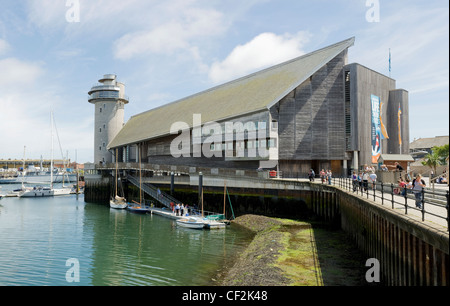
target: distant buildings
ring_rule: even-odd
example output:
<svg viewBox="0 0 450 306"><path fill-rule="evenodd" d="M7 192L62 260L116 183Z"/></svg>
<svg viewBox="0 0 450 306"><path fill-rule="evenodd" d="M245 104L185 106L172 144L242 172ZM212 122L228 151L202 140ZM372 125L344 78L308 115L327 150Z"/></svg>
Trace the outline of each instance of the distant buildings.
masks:
<svg viewBox="0 0 450 306"><path fill-rule="evenodd" d="M414 139L414 140L410 145L410 154L415 158L413 159L418 160L424 158L427 154L432 153L432 148L435 147L439 147L444 145L449 144L449 136L436 136L438 137L428 138L424 138Z"/></svg>
<svg viewBox="0 0 450 306"><path fill-rule="evenodd" d="M408 91L397 89L395 80L356 63L348 64L348 48L354 45L354 37L308 54L152 110L133 116L122 129L123 107L128 101L123 95L122 87L115 85L115 76L104 76L103 85L92 87L90 101L96 105L95 162L111 162L111 152L118 150L118 160L122 162L134 162L139 160L154 164L196 166L219 168L256 169L260 167L277 169L287 176L291 173L307 173L311 167L317 172L321 169L332 169L333 173L339 174L366 164L377 164L381 154L407 154L409 150L409 112Z"/></svg>

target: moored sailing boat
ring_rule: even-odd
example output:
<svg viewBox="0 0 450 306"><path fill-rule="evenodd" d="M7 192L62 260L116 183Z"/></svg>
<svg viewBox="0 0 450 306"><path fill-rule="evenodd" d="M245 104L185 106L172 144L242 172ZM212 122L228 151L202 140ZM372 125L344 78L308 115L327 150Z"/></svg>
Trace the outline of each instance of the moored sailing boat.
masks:
<svg viewBox="0 0 450 306"><path fill-rule="evenodd" d="M125 209L129 206L128 205L125 198L123 197L119 197L118 194L118 167L117 148L116 151L116 162L115 181L115 196L114 198L110 200L110 207L114 209Z"/></svg>
<svg viewBox="0 0 450 306"><path fill-rule="evenodd" d="M135 204L128 204L127 209L131 212L145 214L149 211L149 208L144 205L146 204L142 204L142 184L141 155L141 148L139 144L139 154L138 152L139 158L139 175L140 179L139 194L140 199L139 203L134 201L132 202Z"/></svg>
<svg viewBox="0 0 450 306"><path fill-rule="evenodd" d="M33 188L29 188L21 191L18 196L21 197L46 197L57 196L70 195L72 192L72 188L67 188L65 187L57 189L53 188L53 148L53 129L54 123L53 116L53 112L51 112L51 170L50 172L51 176L50 187L46 187L38 186Z"/></svg>

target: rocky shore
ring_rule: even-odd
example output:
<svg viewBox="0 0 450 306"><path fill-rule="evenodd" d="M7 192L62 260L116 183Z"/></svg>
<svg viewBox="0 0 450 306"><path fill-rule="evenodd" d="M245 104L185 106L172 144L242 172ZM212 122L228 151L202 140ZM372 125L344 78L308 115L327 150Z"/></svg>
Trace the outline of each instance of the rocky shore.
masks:
<svg viewBox="0 0 450 306"><path fill-rule="evenodd" d="M244 215L233 221L233 226L241 226L254 232L255 237L248 247L237 259L233 266L220 273L217 284L221 286L322 286L349 285L353 286L364 285L364 259L358 251L354 248L341 231L332 231L315 226L308 222L274 218L254 215Z"/></svg>

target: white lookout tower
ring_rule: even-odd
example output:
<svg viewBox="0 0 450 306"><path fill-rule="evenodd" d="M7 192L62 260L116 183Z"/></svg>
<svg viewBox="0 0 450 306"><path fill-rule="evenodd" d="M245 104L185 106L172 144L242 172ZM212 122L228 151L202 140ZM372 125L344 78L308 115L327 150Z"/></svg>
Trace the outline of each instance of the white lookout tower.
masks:
<svg viewBox="0 0 450 306"><path fill-rule="evenodd" d="M122 128L124 124L124 105L129 103L129 99L125 95L125 85L116 81L116 75L108 74L99 80L99 84L93 86L89 93L89 103L95 104L95 120L94 143L94 164L105 163L111 163L113 160L112 153L107 150L108 145L119 132Z"/></svg>

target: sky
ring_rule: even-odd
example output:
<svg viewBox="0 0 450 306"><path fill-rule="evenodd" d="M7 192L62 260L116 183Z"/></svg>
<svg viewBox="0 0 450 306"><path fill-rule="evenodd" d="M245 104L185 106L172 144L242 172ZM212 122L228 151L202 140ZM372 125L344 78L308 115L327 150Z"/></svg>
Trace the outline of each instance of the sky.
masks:
<svg viewBox="0 0 450 306"><path fill-rule="evenodd" d="M55 140L55 159L65 155L81 163L94 161L94 106L88 103L88 91L105 74L116 74L119 81L124 83L130 102L125 108L125 123L132 116L352 37L356 39L354 46L349 49L349 63L358 63L395 79L398 87L409 91L410 139L449 135L449 2L445 0L259 0L129 0L117 1L95 0L0 0L0 159L22 159L25 151L25 158L51 158L51 114L53 110L59 143ZM389 69L389 48L391 52L391 73Z"/></svg>

